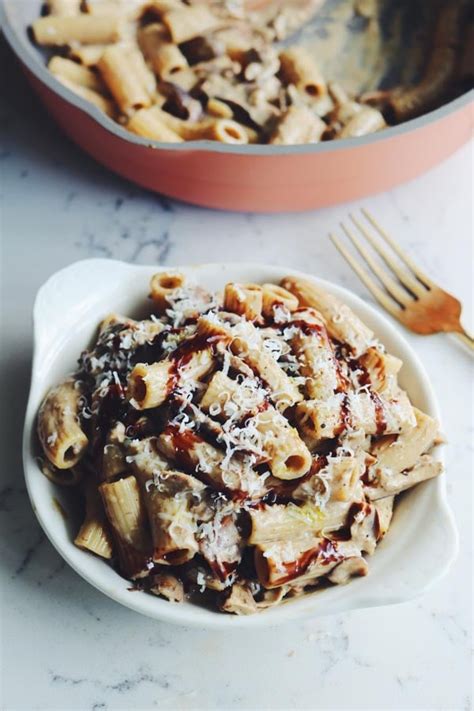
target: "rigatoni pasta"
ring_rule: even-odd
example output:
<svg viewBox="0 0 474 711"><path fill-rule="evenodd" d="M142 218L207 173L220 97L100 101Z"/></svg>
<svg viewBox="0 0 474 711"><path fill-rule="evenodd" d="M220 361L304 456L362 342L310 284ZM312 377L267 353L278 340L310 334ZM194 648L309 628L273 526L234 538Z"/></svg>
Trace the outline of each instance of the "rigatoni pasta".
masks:
<svg viewBox="0 0 474 711"><path fill-rule="evenodd" d="M141 29L138 34L138 42L144 56L151 66L158 77L162 78L165 81L171 80L175 73L188 67L188 63L186 58L177 45L170 41L166 28L161 23L154 23L146 26Z"/></svg>
<svg viewBox="0 0 474 711"><path fill-rule="evenodd" d="M179 44L196 37L204 35L215 28L220 23L217 17L209 8L204 5L197 5L193 7L182 5L181 6L163 13L162 20L175 44Z"/></svg>
<svg viewBox="0 0 474 711"><path fill-rule="evenodd" d="M103 83L94 71L69 59L58 56L54 56L50 61L48 67L51 72L60 79L66 79L73 83L102 94L104 93L105 87Z"/></svg>
<svg viewBox="0 0 474 711"><path fill-rule="evenodd" d="M58 469L69 469L75 466L84 455L89 440L78 422L78 415L81 395L80 384L71 379L51 390L43 402L39 415L38 424L38 432L43 449L50 462Z"/></svg>
<svg viewBox="0 0 474 711"><path fill-rule="evenodd" d="M252 614L321 586L342 584L369 573L368 558L389 530L398 493L440 474L443 466L429 453L439 438L437 422L413 406L397 381L401 362L389 354L353 311L311 281L289 276L279 284L225 284L222 293L214 294L174 272L158 272L150 281L152 315L140 322L114 313L102 319L95 344L81 354L76 372L46 395L38 416L38 435L46 459L42 470L54 484L71 486L85 500L85 518L73 542L79 547L107 560L137 587L173 602L201 596L227 614Z"/></svg>
<svg viewBox="0 0 474 711"><path fill-rule="evenodd" d="M276 43L303 25L320 8L320 0L309 0L294 14L282 3L246 3L238 10L230 3L220 0L207 3L177 0L51 0L46 5L48 14L32 23L32 34L37 44L57 49L47 65L61 83L102 110L135 135L165 143L179 143L183 141L208 140L230 144L265 143L276 145L310 144L334 138L355 137L383 129L386 125L386 118L377 108L347 95L342 88L326 82L311 52L303 46L280 46ZM101 100L103 82L109 95ZM76 62L76 68L64 62Z"/></svg>
<svg viewBox="0 0 474 711"><path fill-rule="evenodd" d="M98 556L108 560L112 558L113 548L112 538L106 518L100 494L95 483L92 478L88 478L85 483L85 518L81 527L74 540L75 545Z"/></svg>
<svg viewBox="0 0 474 711"><path fill-rule="evenodd" d="M115 117L115 106L113 102L101 93L100 93L74 81L72 81L68 78L64 76L58 76L58 80L75 94L85 99L102 111L111 117Z"/></svg>
<svg viewBox="0 0 474 711"><path fill-rule="evenodd" d="M47 0L46 6L50 15L57 16L73 16L77 15L80 11L81 4L81 0Z"/></svg>
<svg viewBox="0 0 474 711"><path fill-rule="evenodd" d="M76 43L87 45L107 44L119 41L121 37L121 16L117 13L106 15L94 16L83 14L75 15L48 16L34 21L32 28L35 39L38 44L48 46L61 46Z"/></svg>
<svg viewBox="0 0 474 711"><path fill-rule="evenodd" d="M281 72L287 83L292 84L304 92L311 97L319 97L324 95L327 91L327 87L319 69L311 54L301 47L284 50L279 54Z"/></svg>
<svg viewBox="0 0 474 711"><path fill-rule="evenodd" d="M141 496L137 480L133 475L113 482L102 484L99 489L113 536L114 544L120 563L120 567L129 578L134 579L144 577L148 574L150 567L149 563L151 554L151 539L149 531L146 525L146 511Z"/></svg>
<svg viewBox="0 0 474 711"><path fill-rule="evenodd" d="M104 81L114 98L121 112L127 116L137 110L151 105L151 98L148 92L143 76L138 68L142 59L141 54L133 47L115 45L105 49L99 61L97 66Z"/></svg>

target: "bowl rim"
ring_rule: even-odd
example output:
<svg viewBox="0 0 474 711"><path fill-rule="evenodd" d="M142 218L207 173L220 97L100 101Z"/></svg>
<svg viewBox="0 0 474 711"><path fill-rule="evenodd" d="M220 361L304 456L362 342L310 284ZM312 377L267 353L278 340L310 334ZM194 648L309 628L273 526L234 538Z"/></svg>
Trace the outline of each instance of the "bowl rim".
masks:
<svg viewBox="0 0 474 711"><path fill-rule="evenodd" d="M32 438L36 420L37 398L34 384L43 377L39 371L38 352L42 334L42 303L48 291L55 290L57 284L79 274L81 270L106 269L131 273L167 271L171 268L153 265L134 265L117 260L101 259L86 259L74 263L54 273L38 290L34 307L34 343L31 382L23 434L23 463L26 486L32 507L45 534L61 556L76 572L94 587L122 605L155 619L182 625L210 629L231 629L269 626L356 609L400 603L417 597L429 589L446 574L458 552L458 535L453 514L447 499L445 475L425 483L436 488L438 512L447 533L444 558L438 570L426 581L402 593L384 593L378 596L364 591L357 596L356 581L351 584L352 593L348 604L338 604L339 597L344 597L347 586L332 587L328 610L311 610L311 604L318 596L309 595L252 616L242 617L206 611L205 619L195 611L202 609L194 605L173 605L166 601L147 595L130 595L128 588L120 589L97 579L89 562L96 559L75 548L74 553L84 554L74 560L71 553L71 540L65 542L55 533L51 515L43 515L33 487L39 473L32 445ZM433 389L427 374L413 349L386 316L345 288L328 281L293 269L250 262L231 264L225 263L205 264L173 267L173 271L184 270L188 273L201 269L211 269L226 275L226 270L258 270L267 280L282 272L312 279L331 292L345 299L348 304L372 319L404 353L404 364L409 360L419 384L421 397L425 399L427 412L439 420L439 409ZM443 462L443 456L438 450L437 457Z"/></svg>
<svg viewBox="0 0 474 711"><path fill-rule="evenodd" d="M124 139L133 145L172 152L202 151L247 156L315 155L372 145L422 128L438 121L468 106L474 99L474 89L469 90L460 96L421 116L366 136L329 141L319 143L288 146L274 146L254 144L236 145L226 144L208 140L196 140L179 143L166 143L141 137L128 131L104 113L99 108L77 95L58 81L47 69L45 65L26 51L18 34L9 18L9 7L13 7L17 0L0 0L0 23L7 41L18 58L37 79L62 99L87 115L104 129L118 138Z"/></svg>

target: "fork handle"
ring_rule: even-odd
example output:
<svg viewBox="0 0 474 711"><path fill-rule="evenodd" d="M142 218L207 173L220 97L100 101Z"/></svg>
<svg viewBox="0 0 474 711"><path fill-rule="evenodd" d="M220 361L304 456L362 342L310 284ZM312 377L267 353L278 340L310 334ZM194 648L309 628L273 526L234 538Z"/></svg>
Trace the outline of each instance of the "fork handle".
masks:
<svg viewBox="0 0 474 711"><path fill-rule="evenodd" d="M466 331L462 331L464 332L454 332L453 335L457 337L461 342L473 351L474 351L474 338L469 335Z"/></svg>

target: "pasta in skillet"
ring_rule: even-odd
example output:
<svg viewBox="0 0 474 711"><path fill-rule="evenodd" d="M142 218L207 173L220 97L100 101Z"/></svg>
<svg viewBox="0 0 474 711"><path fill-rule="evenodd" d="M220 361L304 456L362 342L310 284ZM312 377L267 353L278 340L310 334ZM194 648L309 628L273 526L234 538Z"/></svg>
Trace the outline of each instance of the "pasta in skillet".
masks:
<svg viewBox="0 0 474 711"><path fill-rule="evenodd" d="M183 274L159 272L151 279L152 315L140 322L111 313L101 324L95 344L81 354L76 372L46 395L38 414L38 436L45 456L44 472L53 482L77 487L85 501L85 517L74 544L105 559L141 589L175 602L199 596L226 613L251 614L318 587L345 583L368 572L368 559L388 530L397 494L440 473L443 466L429 454L439 437L437 422L415 408L397 382L401 361L388 354L369 328L346 306L312 282L289 276L279 284L227 284L222 294L211 294L202 287L187 282Z"/></svg>
<svg viewBox="0 0 474 711"><path fill-rule="evenodd" d="M472 74L463 44L468 50L470 31L464 29L470 18L467 0L436 4L436 17L424 72L417 84L368 92L356 97L348 95L342 87L323 76L312 53L303 45L287 46L283 41L310 21L323 4L323 0L137 0L47 0L47 14L32 23L32 36L38 45L53 49L48 68L64 86L94 105L136 135L153 140L174 143L193 140L212 140L230 144L259 143L277 145L305 144L340 138L355 138L382 130L389 123L399 123L431 109L464 87L472 85ZM367 33L379 14L375 2L367 16ZM361 3L354 3L354 20L367 14Z"/></svg>

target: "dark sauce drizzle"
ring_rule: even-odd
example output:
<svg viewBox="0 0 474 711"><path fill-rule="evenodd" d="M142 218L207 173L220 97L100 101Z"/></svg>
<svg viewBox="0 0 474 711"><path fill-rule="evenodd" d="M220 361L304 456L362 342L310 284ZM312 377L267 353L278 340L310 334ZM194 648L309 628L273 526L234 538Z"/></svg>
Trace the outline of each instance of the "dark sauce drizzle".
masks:
<svg viewBox="0 0 474 711"><path fill-rule="evenodd" d="M285 570L285 574L274 583L276 585L282 585L304 574L308 569L312 562L320 558L320 563L323 565L340 562L344 559L344 555L338 551L336 542L324 537L319 545L303 553L297 560L286 563L282 563L282 566Z"/></svg>

